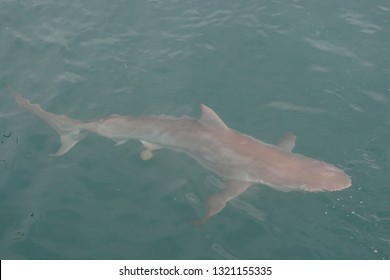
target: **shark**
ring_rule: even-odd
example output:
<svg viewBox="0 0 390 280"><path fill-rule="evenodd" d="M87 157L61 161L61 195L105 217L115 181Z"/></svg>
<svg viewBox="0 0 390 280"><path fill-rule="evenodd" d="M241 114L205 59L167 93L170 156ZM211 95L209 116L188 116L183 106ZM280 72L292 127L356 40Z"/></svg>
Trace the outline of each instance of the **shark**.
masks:
<svg viewBox="0 0 390 280"><path fill-rule="evenodd" d="M291 152L295 148L296 136L291 133L285 134L276 145L268 144L228 127L214 111L205 105L201 104L201 115L199 119L191 118L186 116L178 118L165 116L130 116L112 115L108 117L94 120L84 121L73 119L65 115L59 115L45 111L39 104L34 104L13 90L9 88L18 105L33 113L54 129L60 137L61 145L58 151L51 155L60 156L66 153L89 133L94 133L113 140L120 145L131 139L139 140L144 145L140 155L143 160L150 160L154 155L154 151L162 148L166 148L186 154L208 169L220 176L224 186L222 190L208 197L207 202L207 208L203 216L192 223L197 224L203 224L212 216L222 211L230 200L235 198L247 190L252 185L267 185L277 190L286 191L296 190L308 192L335 191L346 189L352 185L351 177L335 165Z"/></svg>

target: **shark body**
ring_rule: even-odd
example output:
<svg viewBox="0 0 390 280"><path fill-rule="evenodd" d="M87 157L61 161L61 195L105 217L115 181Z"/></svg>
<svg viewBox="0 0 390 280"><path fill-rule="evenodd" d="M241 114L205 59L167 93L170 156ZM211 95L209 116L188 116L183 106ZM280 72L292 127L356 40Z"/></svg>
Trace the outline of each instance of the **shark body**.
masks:
<svg viewBox="0 0 390 280"><path fill-rule="evenodd" d="M276 146L264 143L250 136L238 132L228 127L213 110L201 104L201 119L194 119L186 117L178 118L152 116L136 117L113 115L109 117L91 121L83 121L72 119L64 115L53 114L42 109L40 105L32 103L17 93L11 90L18 104L35 114L57 131L60 136L62 145L56 154L52 154L58 156L66 153L85 136L85 132L92 132L114 140L117 144L122 144L130 139L139 139L145 147L141 154L141 158L147 160L153 157L153 151L162 148L168 148L176 151L183 152L193 158L203 166L221 176L224 181L224 191L208 197L206 214L194 223L199 224L204 223L209 217L218 213L225 207L228 201L238 196L253 184L264 184L283 191L296 190L313 192L322 191L335 191L351 187L351 179L344 171L328 163L300 155L292 153L295 143L296 136L288 132L279 142Z"/></svg>

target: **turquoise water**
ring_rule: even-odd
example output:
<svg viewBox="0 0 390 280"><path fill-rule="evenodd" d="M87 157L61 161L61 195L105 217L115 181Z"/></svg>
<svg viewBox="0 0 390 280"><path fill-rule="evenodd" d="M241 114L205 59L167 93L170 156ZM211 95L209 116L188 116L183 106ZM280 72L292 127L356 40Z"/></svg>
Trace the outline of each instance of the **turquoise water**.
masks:
<svg viewBox="0 0 390 280"><path fill-rule="evenodd" d="M0 96L0 259L390 259L390 172L388 163L390 132L390 1L315 1L311 0L247 1L140 1L75 0L65 1L43 0L0 0ZM199 116L199 104L203 103L213 108L230 127L273 144L288 130L297 134L296 152L332 163L345 170L352 177L353 187L340 192L324 193L279 192L262 185L253 186L200 228L189 222L202 216L208 195L218 190L222 180L187 156L166 150L158 151L153 159L145 162L140 159L141 146L136 140L117 147L108 140L92 134L62 157L49 157L59 146L59 139L53 130L30 113L18 107L7 91L7 85L51 112L85 120L116 114L129 115L154 114Z"/></svg>

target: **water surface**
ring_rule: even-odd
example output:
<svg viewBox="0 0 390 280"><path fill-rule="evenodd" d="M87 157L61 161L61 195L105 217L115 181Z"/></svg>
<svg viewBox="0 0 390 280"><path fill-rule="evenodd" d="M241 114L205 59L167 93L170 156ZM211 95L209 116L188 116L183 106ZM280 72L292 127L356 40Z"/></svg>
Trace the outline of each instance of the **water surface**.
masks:
<svg viewBox="0 0 390 280"><path fill-rule="evenodd" d="M0 258L5 259L390 259L390 219L389 152L390 36L389 31L390 5L389 1L298 1L132 1L82 0L60 1L48 0L26 1L0 0L0 59L2 66L0 70ZM49 157L59 146L59 139L51 128L16 105L6 89L8 84L25 97L53 112L85 120L103 117L114 113L126 115L154 114L199 116L199 104L203 103L213 108L230 127L273 144L288 130L297 134L296 152L335 164L352 176L353 186L343 192L323 193L278 192L266 186L253 186L202 227L195 227L189 222L202 216L208 195L219 190L221 179L184 155L169 151L158 151L152 161L143 162L139 157L142 146L134 140L116 148L110 140L91 135L62 157Z"/></svg>

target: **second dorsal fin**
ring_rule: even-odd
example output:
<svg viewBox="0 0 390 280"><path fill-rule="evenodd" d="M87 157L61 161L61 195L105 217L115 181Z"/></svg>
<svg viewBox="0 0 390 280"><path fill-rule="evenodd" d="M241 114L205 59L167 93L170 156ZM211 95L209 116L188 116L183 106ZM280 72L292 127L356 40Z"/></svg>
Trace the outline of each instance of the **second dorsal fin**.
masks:
<svg viewBox="0 0 390 280"><path fill-rule="evenodd" d="M212 127L220 128L228 130L229 128L214 111L210 108L203 104L201 104L201 122L206 125Z"/></svg>

